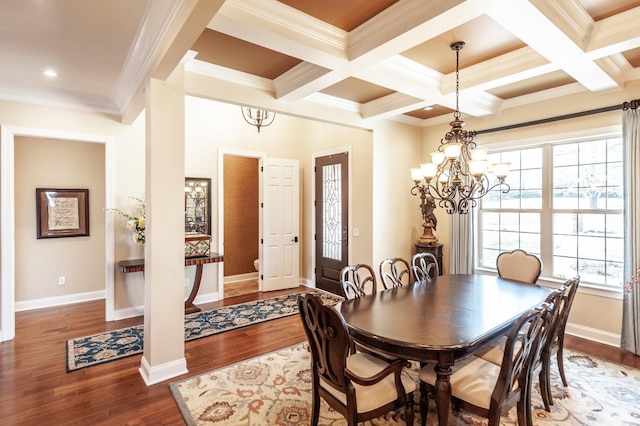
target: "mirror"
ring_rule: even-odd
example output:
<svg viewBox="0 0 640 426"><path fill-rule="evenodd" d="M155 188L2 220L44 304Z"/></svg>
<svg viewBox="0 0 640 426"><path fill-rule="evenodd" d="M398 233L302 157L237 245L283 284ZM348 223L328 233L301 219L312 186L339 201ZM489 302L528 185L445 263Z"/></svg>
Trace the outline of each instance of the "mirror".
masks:
<svg viewBox="0 0 640 426"><path fill-rule="evenodd" d="M211 179L207 178L185 178L185 232L196 232L211 235L211 230L210 225L211 221L210 204L210 187Z"/></svg>

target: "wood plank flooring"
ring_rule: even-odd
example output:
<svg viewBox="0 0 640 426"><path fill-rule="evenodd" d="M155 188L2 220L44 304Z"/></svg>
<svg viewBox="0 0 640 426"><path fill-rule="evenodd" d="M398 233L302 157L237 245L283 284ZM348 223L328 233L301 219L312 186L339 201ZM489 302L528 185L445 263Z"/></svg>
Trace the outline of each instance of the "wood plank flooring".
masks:
<svg viewBox="0 0 640 426"><path fill-rule="evenodd" d="M134 356L68 373L65 369L65 342L69 339L141 323L142 317L106 323L104 319L104 300L16 313L16 336L14 340L0 343L0 425L182 425L184 422L169 390L168 382L195 375L303 341L304 333L298 315L276 320L188 342L184 345L189 373L162 383L150 386L145 385L138 371L141 355ZM578 350L620 363L640 368L640 357L615 348L567 335L566 347ZM246 294L200 306L206 309L235 304L297 291L298 290Z"/></svg>

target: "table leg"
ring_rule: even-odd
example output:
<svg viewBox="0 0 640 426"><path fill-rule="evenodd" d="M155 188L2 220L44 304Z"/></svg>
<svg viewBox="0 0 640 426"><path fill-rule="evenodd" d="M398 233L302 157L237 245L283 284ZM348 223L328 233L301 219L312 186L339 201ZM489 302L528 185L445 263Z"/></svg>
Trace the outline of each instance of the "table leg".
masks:
<svg viewBox="0 0 640 426"><path fill-rule="evenodd" d="M434 367L437 378L435 385L436 399L436 406L438 417L438 425L448 425L448 420L451 402L451 388L450 377L452 370L450 366L442 366L439 364Z"/></svg>
<svg viewBox="0 0 640 426"><path fill-rule="evenodd" d="M191 292L189 296L185 302L185 314L195 313L196 312L200 312L202 309L193 304L193 302L199 290L200 285L202 277L203 269L203 265L199 263L196 267L196 272L193 286Z"/></svg>

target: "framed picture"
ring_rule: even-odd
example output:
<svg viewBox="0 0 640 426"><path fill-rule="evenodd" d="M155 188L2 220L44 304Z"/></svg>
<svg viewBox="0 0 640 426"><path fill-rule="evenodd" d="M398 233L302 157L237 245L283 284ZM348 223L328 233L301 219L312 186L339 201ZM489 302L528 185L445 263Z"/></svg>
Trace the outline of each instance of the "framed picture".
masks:
<svg viewBox="0 0 640 426"><path fill-rule="evenodd" d="M37 239L48 238L89 236L89 196L88 189L52 189L36 188Z"/></svg>

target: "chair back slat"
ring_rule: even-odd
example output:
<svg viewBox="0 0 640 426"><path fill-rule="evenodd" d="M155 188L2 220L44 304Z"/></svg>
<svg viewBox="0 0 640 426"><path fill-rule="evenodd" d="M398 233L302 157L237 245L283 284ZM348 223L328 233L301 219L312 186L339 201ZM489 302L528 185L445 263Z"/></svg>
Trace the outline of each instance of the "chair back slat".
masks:
<svg viewBox="0 0 640 426"><path fill-rule="evenodd" d="M395 257L397 258L389 258L382 261L380 265L379 275L382 284L385 289L396 287L400 287L404 285L408 285L412 279L411 268L408 261L403 258Z"/></svg>
<svg viewBox="0 0 640 426"><path fill-rule="evenodd" d="M346 366L345 361L350 351L350 340L347 328L341 316L332 306L324 305L320 297L307 293L298 297L299 312L311 351L314 366L320 377L333 387L345 393L347 384L344 372Z"/></svg>
<svg viewBox="0 0 640 426"><path fill-rule="evenodd" d="M511 399L514 392L520 393L528 386L533 358L537 354L544 325L548 321L549 309L549 303L544 302L537 307L520 316L508 332L499 376L491 398L492 403Z"/></svg>
<svg viewBox="0 0 640 426"><path fill-rule="evenodd" d="M414 275L416 281L428 281L435 279L439 276L439 266L436 257L432 253L423 252L417 253L412 257L412 268Z"/></svg>
<svg viewBox="0 0 640 426"><path fill-rule="evenodd" d="M366 264L357 264L355 265L346 265L341 271L341 283L344 297L349 300L355 298L361 297L367 294L375 293L377 290L377 282L375 274L372 267Z"/></svg>

